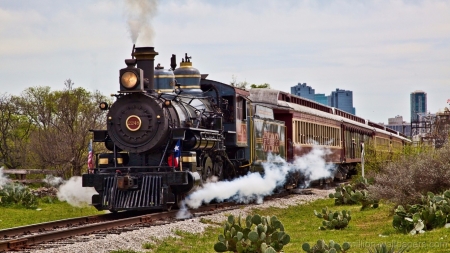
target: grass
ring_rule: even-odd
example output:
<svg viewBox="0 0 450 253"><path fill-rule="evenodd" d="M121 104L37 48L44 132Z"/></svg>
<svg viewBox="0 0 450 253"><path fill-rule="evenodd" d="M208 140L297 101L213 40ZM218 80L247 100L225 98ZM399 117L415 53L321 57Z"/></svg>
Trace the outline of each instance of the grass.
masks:
<svg viewBox="0 0 450 253"><path fill-rule="evenodd" d="M412 236L399 233L392 226L392 214L393 206L381 203L379 208L360 211L360 205L346 206L334 206L334 200L330 199L316 201L308 204L290 207L285 209L272 208L260 210L255 209L253 213L269 216L276 215L285 227L285 231L291 236L291 242L283 248L284 252L289 253L303 252L301 245L306 242L312 245L319 239L323 239L327 242L333 240L338 243L349 242L351 246L350 253L368 252L368 248L373 249L375 245L383 243L396 246L396 250L402 246L409 246L409 252L414 253L439 253L450 252L450 229L443 228ZM40 203L39 207L40 211L33 209L26 209L14 207L0 207L0 229L21 226L36 223L101 213L92 207L80 208L72 207L65 202L53 201L53 203ZM214 252L213 246L217 241L218 235L223 232L223 227L211 226L202 234L193 234L181 231L174 231L178 238L170 237L163 240L154 240L150 243L143 243L141 252L169 253L176 252L185 253ZM313 215L314 210L320 211L324 207L334 210L350 210L352 218L347 228L340 230L329 230L323 231L318 229L321 224L322 220ZM134 251L124 250L119 249L113 253L135 253ZM213 224L210 220L202 219L202 222Z"/></svg>
<svg viewBox="0 0 450 253"><path fill-rule="evenodd" d="M71 206L66 202L62 202L57 200L46 201L40 201L38 209L26 209L22 207L12 206L6 207L0 206L0 229L4 229L9 228L39 223L57 220L98 214L103 212L98 211L93 207L89 207L79 208Z"/></svg>
<svg viewBox="0 0 450 253"><path fill-rule="evenodd" d="M399 233L392 226L392 214L393 206L382 203L379 208L361 211L359 205L347 206L334 206L334 200L328 199L324 200L319 200L309 204L281 209L272 208L261 210L254 210L253 214L257 213L261 215L276 215L285 226L285 231L291 236L291 242L283 248L284 252L304 252L301 248L302 244L306 242L313 246L318 239L323 239L327 242L333 240L340 244L347 242L351 244L350 253L368 252L368 248L372 249L378 244L384 243L388 246L394 245L397 250L402 246L410 246L407 252L434 253L439 253L450 252L450 229L443 228L412 236ZM217 236L223 231L222 227L210 227L201 235L188 233L180 231L174 233L181 238L168 238L152 245L152 252L161 253L178 252L185 253L214 252L213 246L217 241ZM325 206L332 210L350 210L352 213L352 218L348 227L342 230L329 230L323 231L318 229L321 224L322 220L314 216L313 210L321 211ZM131 253L130 251L116 251L118 252ZM147 251L143 248L142 252Z"/></svg>

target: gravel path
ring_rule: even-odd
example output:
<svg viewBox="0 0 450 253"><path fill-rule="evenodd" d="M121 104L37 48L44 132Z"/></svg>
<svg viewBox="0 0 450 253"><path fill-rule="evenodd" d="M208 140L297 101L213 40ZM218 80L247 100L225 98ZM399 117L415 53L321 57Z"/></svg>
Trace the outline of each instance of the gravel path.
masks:
<svg viewBox="0 0 450 253"><path fill-rule="evenodd" d="M201 218L209 220L215 223L221 223L226 219L228 214L232 214L237 217L240 213L243 218L253 211L251 209L264 209L269 207L286 208L290 206L303 204L321 198L327 198L329 193L334 192L334 190L323 190L313 189L311 195L295 195L289 198L266 201L262 204L249 206L242 209L229 210L221 213L184 220L177 222L164 225L151 227L123 233L119 234L110 234L101 239L92 239L86 242L79 242L57 248L41 250L35 250L32 252L47 253L71 252L84 253L107 253L113 250L133 250L139 252L151 252L151 250L142 249L142 245L145 243L157 244L159 240L162 240L170 236L179 237L173 233L177 230L192 233L203 233L207 227L213 225L200 222Z"/></svg>

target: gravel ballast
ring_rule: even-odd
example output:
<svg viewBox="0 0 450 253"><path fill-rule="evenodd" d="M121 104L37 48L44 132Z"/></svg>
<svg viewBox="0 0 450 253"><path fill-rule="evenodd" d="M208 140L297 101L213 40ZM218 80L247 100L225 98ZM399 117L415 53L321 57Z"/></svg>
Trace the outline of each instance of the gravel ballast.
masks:
<svg viewBox="0 0 450 253"><path fill-rule="evenodd" d="M227 215L232 214L235 216L241 215L243 217L251 213L253 209L264 209L269 207L286 208L290 206L304 204L322 198L327 198L329 193L334 192L334 189L326 190L312 189L312 194L306 195L293 195L289 198L285 198L270 200L258 205L251 205L241 209L228 210L223 212L205 216L182 220L168 224L158 226L154 226L128 232L124 232L120 234L108 234L104 238L96 239L94 234L89 239L84 236L85 242L76 242L72 244L66 245L56 248L48 248L40 250L35 250L32 252L47 253L71 252L98 253L107 253L114 250L131 250L139 252L151 252L151 250L142 248L143 243L149 243L156 244L160 241L168 237L178 237L174 232L178 230L190 233L203 233L207 227L215 225L200 222L201 219L211 220L212 223L222 223L227 217Z"/></svg>

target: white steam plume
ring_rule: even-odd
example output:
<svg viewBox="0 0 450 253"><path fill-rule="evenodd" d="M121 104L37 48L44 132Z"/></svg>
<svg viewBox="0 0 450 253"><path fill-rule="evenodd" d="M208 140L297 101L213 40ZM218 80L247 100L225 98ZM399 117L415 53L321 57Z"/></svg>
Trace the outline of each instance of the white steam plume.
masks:
<svg viewBox="0 0 450 253"><path fill-rule="evenodd" d="M299 172L305 176L307 185L312 181L333 176L335 169L334 163L327 163L324 158L326 154L330 154L329 150L318 146L314 146L310 153L300 157L297 157L293 163L288 163L279 156L274 156L269 154L267 162L263 164L264 170L263 176L259 173L252 173L238 178L232 181L224 181L207 183L200 189L188 196L185 201L186 205L192 208L197 208L203 203L208 203L213 200L222 201L227 199L231 199L237 202L241 202L246 203L254 200L261 202L264 196L271 195L277 186L283 186L286 180L288 173L295 172ZM188 216L185 209L181 208L179 218Z"/></svg>
<svg viewBox="0 0 450 253"><path fill-rule="evenodd" d="M156 15L157 9L158 0L125 0L125 15L127 19L127 23L130 34L133 44L135 44L139 36L141 42L147 45L151 45L153 38L153 30L150 22L152 18Z"/></svg>
<svg viewBox="0 0 450 253"><path fill-rule="evenodd" d="M11 180L8 177L4 176L3 171L4 168L2 167L0 167L0 189L2 189L4 185L5 185Z"/></svg>
<svg viewBox="0 0 450 253"><path fill-rule="evenodd" d="M64 183L64 179L60 177L56 177L52 175L46 175L46 177L47 178L43 179L43 181L51 186L56 187Z"/></svg>
<svg viewBox="0 0 450 253"><path fill-rule="evenodd" d="M80 176L76 176L71 178L60 186L58 190L57 196L60 201L67 201L70 205L78 207L88 206L91 202L92 195L97 193L93 187L82 187L82 180Z"/></svg>

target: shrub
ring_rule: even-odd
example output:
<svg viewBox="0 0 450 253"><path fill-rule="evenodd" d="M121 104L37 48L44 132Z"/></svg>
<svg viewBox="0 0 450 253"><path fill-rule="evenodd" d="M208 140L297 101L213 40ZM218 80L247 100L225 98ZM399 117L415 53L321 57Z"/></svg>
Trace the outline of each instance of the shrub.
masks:
<svg viewBox="0 0 450 253"><path fill-rule="evenodd" d="M405 156L396 162L389 163L385 168L374 176L375 181L373 185L369 185L368 189L372 197L379 199L384 199L399 205L403 205L419 203L422 195L424 195L428 192L438 193L450 188L450 145L446 144L443 148L427 152Z"/></svg>
<svg viewBox="0 0 450 253"><path fill-rule="evenodd" d="M236 220L233 215L230 215L224 225L224 232L217 237L219 241L214 246L214 250L217 252L222 252L229 251L236 252L259 253L273 253L281 251L283 247L290 242L290 236L284 232L284 225L278 220L276 216L268 217L262 217L258 215L250 216L252 215L247 216L244 228L241 224L241 216ZM251 227L255 225L253 229Z"/></svg>
<svg viewBox="0 0 450 253"><path fill-rule="evenodd" d="M373 175L378 173L382 171L389 163L394 162L400 159L406 154L416 154L418 150L420 152L424 152L423 150L419 149L408 146L403 150L399 149L392 152L388 152L377 150L373 143L367 143L364 148L365 152L364 161L365 161L364 166L366 176L367 175ZM362 165L358 164L357 168L360 174L361 170L361 166Z"/></svg>
<svg viewBox="0 0 450 253"><path fill-rule="evenodd" d="M29 188L19 183L9 183L5 185L0 190L0 205L5 206L14 204L26 207L31 209L36 208L38 203L37 199L31 192Z"/></svg>
<svg viewBox="0 0 450 253"><path fill-rule="evenodd" d="M342 247L338 244L331 240L330 241L328 245L326 244L324 240L318 240L316 244L312 247L307 243L302 244L302 248L305 252L312 253L328 253L347 252L348 249L350 249L350 244L346 242L344 242Z"/></svg>
<svg viewBox="0 0 450 253"><path fill-rule="evenodd" d="M323 226L321 226L318 228L322 230L331 229L342 229L348 226L348 224L351 219L351 212L346 210L332 212L334 211L328 210L328 207L324 208L323 208L321 213L318 213L315 209L314 212L315 216L319 218L324 219L322 223Z"/></svg>

